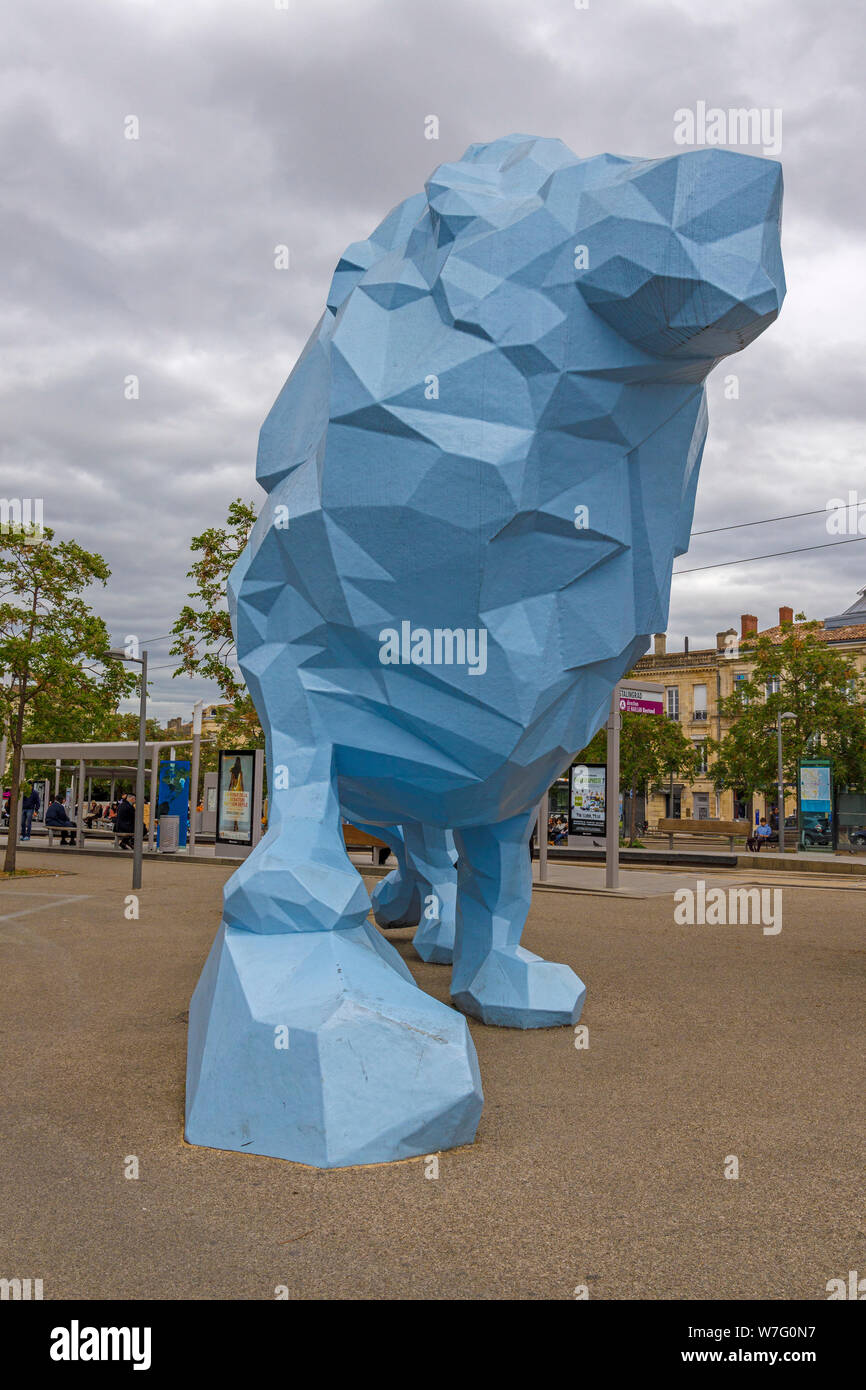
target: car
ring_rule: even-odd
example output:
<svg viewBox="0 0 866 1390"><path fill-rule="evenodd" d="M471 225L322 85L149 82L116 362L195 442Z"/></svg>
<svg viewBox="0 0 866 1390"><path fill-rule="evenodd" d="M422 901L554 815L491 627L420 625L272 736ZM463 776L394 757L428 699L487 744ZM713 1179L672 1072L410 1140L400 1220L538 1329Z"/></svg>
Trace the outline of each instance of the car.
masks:
<svg viewBox="0 0 866 1390"><path fill-rule="evenodd" d="M824 846L832 845L833 839L832 827L827 820L821 817L816 817L803 825L802 832L802 842L805 847Z"/></svg>
<svg viewBox="0 0 866 1390"><path fill-rule="evenodd" d="M785 835L786 843L789 844L796 840L798 831L797 815L795 815L785 817ZM767 846L773 845L777 845L779 841L778 830L774 829L765 841Z"/></svg>

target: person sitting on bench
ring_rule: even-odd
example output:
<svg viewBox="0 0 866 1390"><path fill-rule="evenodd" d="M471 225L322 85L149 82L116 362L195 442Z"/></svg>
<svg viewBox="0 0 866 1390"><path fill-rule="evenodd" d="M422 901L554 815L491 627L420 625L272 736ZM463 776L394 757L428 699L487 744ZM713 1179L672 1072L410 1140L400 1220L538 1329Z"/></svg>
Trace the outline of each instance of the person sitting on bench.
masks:
<svg viewBox="0 0 866 1390"><path fill-rule="evenodd" d="M133 849L134 845L135 823L135 796L131 794L122 799L118 807L117 814L114 826L115 832L118 837L117 842L118 847L122 849Z"/></svg>
<svg viewBox="0 0 866 1390"><path fill-rule="evenodd" d="M747 849L754 852L759 852L761 847L761 842L768 839L771 835L772 831L765 818L761 818L760 824L755 827L753 833L747 841Z"/></svg>
<svg viewBox="0 0 866 1390"><path fill-rule="evenodd" d="M69 819L63 803L58 795L54 795L46 811L45 818L45 825L49 828L61 828L61 845L74 844L75 840L75 823Z"/></svg>

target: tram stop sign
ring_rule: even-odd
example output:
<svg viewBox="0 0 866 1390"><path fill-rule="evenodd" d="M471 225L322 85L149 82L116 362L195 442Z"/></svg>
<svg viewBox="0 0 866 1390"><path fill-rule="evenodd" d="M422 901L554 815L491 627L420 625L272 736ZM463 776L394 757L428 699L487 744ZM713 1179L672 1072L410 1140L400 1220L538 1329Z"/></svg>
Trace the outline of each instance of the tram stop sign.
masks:
<svg viewBox="0 0 866 1390"><path fill-rule="evenodd" d="M630 684L622 682L618 688L618 705L621 713L653 714L663 714L664 686L652 683Z"/></svg>

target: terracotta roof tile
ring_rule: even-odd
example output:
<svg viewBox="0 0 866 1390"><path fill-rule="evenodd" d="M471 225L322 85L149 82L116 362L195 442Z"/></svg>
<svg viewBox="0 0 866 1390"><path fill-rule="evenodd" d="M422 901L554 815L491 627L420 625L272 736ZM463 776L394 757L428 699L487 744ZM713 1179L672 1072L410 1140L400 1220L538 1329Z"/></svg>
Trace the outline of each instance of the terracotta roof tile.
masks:
<svg viewBox="0 0 866 1390"><path fill-rule="evenodd" d="M825 629L822 624L819 628L812 628L813 634L817 640L829 642L866 641L866 623L842 628ZM757 635L769 638L773 644L779 644L791 629L787 627L785 633L778 624L777 626L761 630ZM741 647L748 643L741 641ZM801 626L794 623L794 627Z"/></svg>

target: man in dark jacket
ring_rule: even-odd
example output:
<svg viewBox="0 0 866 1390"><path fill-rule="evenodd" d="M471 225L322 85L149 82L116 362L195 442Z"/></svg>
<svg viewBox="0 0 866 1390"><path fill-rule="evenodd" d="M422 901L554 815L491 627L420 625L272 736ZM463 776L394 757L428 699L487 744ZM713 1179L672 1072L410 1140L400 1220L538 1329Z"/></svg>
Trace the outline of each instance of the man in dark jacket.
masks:
<svg viewBox="0 0 866 1390"><path fill-rule="evenodd" d="M45 822L46 827L69 827L69 832L65 828L61 830L61 845L74 844L75 840L75 823L69 819L64 806L59 796L55 795L52 799L46 811Z"/></svg>
<svg viewBox="0 0 866 1390"><path fill-rule="evenodd" d="M29 841L31 837L31 825L34 814L39 811L41 803L34 784L30 783L30 793L23 797L21 805L21 833L20 838L21 842Z"/></svg>
<svg viewBox="0 0 866 1390"><path fill-rule="evenodd" d="M135 823L135 796L130 794L119 803L114 829L118 838L116 842L121 849L132 849L134 845Z"/></svg>

